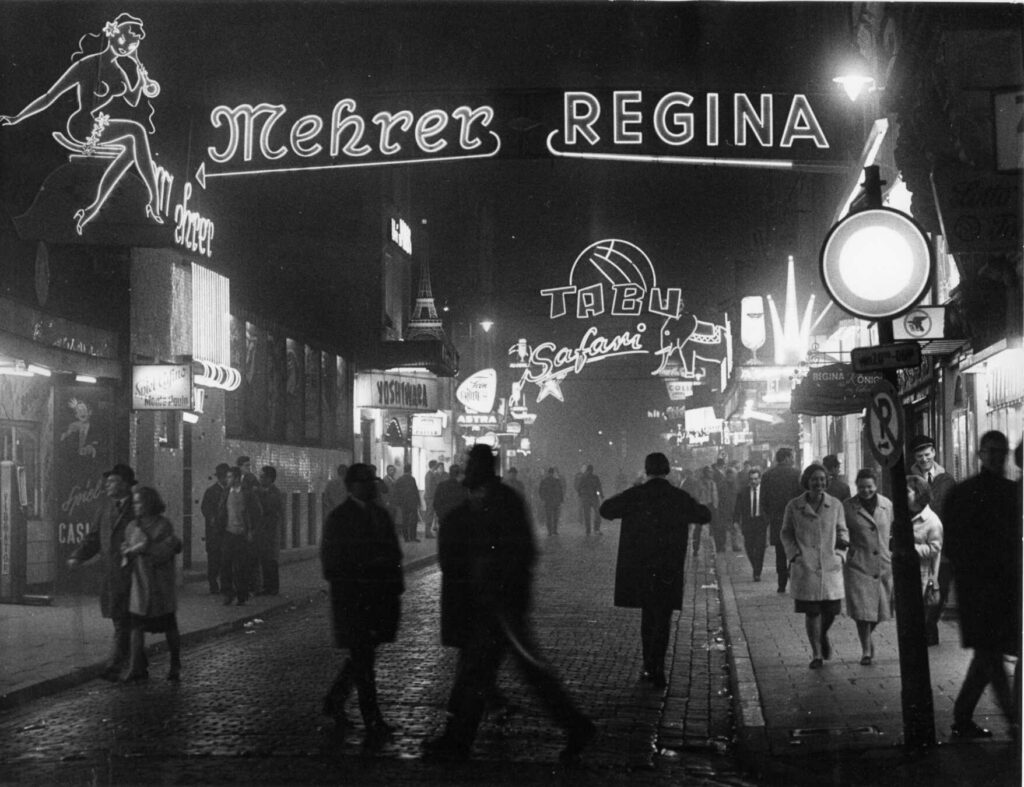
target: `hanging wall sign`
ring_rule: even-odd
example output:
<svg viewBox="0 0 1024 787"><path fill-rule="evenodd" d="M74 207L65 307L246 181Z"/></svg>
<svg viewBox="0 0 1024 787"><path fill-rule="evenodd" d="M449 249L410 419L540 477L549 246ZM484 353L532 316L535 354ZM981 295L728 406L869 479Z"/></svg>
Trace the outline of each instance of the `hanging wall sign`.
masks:
<svg viewBox="0 0 1024 787"><path fill-rule="evenodd" d="M478 371L462 382L456 390L456 398L466 409L470 413L491 413L494 407L497 387L497 379L496 370L491 368Z"/></svg>
<svg viewBox="0 0 1024 787"><path fill-rule="evenodd" d="M191 410L193 401L193 380L191 363L183 364L159 364L135 365L132 369L132 410Z"/></svg>
<svg viewBox="0 0 1024 787"><path fill-rule="evenodd" d="M508 349L516 364L524 367L520 379L512 388L517 404L522 404L522 387L529 383L538 386L537 402L550 395L564 402L561 385L570 375L579 374L589 365L626 356L650 356L651 375L692 382L716 381L724 385L731 367L731 338L728 320L721 326L686 312L681 287L659 287L652 262L640 248L626 240L608 239L593 243L577 256L570 270L568 285L543 289L540 294L547 299L551 320L573 320L580 325L580 339L572 344L560 346L550 341L535 343L522 339ZM617 327L607 332L613 318Z"/></svg>

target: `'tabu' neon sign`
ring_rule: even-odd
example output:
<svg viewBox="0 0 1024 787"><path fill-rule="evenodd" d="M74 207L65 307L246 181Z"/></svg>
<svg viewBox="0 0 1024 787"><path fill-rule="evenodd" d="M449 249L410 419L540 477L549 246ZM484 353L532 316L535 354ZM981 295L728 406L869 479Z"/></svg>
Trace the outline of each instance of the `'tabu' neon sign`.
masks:
<svg viewBox="0 0 1024 787"><path fill-rule="evenodd" d="M521 404L525 385L538 385L537 402L551 395L563 401L560 385L570 374L579 374L589 365L611 359L634 355L653 355L657 361L650 375L702 383L716 370L725 381L731 368L731 332L728 321L721 325L706 321L686 312L681 287L659 287L653 265L644 251L631 242L618 239L606 239L592 244L577 256L570 271L568 285L543 289L540 294L548 299L550 318L554 320L572 316L579 320L594 320L604 317L637 319L631 327L609 335L602 334L598 325L588 325L576 343L560 346L550 340L533 345L523 338L508 350L514 359L509 367L522 370L520 379L513 384L513 400Z"/></svg>

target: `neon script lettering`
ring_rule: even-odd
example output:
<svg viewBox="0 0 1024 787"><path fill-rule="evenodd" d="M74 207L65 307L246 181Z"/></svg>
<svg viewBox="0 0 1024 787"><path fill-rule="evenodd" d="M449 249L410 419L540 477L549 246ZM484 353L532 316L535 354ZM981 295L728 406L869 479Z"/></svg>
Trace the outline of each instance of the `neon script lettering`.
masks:
<svg viewBox="0 0 1024 787"><path fill-rule="evenodd" d="M212 110L210 120L213 128L226 128L228 137L221 149L211 145L207 150L210 160L221 165L234 161L251 162L255 156L269 163L287 158L310 159L321 157L363 159L375 153L387 159L405 153L416 159L439 154L457 145L460 155L474 154L484 149L489 134L495 148L485 155L494 155L500 147L500 137L489 128L494 118L494 110L488 106L475 107L459 106L453 110L431 109L418 116L408 110L376 112L369 120L359 113L355 99L345 98L334 104L328 123L320 115L305 115L295 120L286 131L277 127L288 111L284 104L242 104L232 107L221 105Z"/></svg>

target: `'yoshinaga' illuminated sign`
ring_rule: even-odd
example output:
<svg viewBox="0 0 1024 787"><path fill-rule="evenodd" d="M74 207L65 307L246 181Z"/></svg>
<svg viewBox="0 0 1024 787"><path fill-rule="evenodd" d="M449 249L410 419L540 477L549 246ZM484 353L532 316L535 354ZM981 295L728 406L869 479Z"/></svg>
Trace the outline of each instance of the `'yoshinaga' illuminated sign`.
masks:
<svg viewBox="0 0 1024 787"><path fill-rule="evenodd" d="M717 370L724 385L732 363L730 329L727 318L724 326L702 320L684 311L682 292L678 287L659 287L651 260L639 247L625 240L607 239L590 245L577 257L570 271L568 286L541 289L541 294L548 299L550 319L559 319L569 316L588 321L603 317L637 319L632 327L613 336L602 335L597 325L589 325L574 345L560 347L549 341L533 345L523 338L509 349L513 368L523 370L520 379L513 384L510 404L522 404L523 389L528 382L539 386L537 402L551 395L563 401L560 384L568 375L581 373L588 365L613 358L631 355L653 355L658 359L652 375L695 382L704 382L710 370Z"/></svg>
<svg viewBox="0 0 1024 787"><path fill-rule="evenodd" d="M154 133L152 100L160 95L161 85L149 75L138 54L139 45L146 35L142 19L122 12L96 33L84 37L71 65L48 90L15 115L0 115L0 125L14 125L47 109L66 93L73 93L75 107L67 119L64 131L53 132L54 139L72 154L70 159L83 158L107 163L92 201L74 213L75 231L80 237L87 225L97 217L111 194L127 173L134 172L145 185L149 197L144 209L147 219L161 225L171 213L175 177L153 160L148 137ZM185 181L178 203L173 206L174 242L193 252L212 257L213 222L189 207L193 186ZM148 128L134 118L143 99L149 108Z"/></svg>

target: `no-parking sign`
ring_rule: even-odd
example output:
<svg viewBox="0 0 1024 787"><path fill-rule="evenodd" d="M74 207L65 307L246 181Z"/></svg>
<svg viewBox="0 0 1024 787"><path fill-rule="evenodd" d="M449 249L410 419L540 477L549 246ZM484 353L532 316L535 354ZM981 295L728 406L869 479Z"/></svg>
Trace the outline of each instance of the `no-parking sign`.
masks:
<svg viewBox="0 0 1024 787"><path fill-rule="evenodd" d="M889 382L878 383L872 391L872 397L868 407L865 427L871 452L883 467L892 468L900 459L903 452L904 424L903 411L894 388Z"/></svg>

